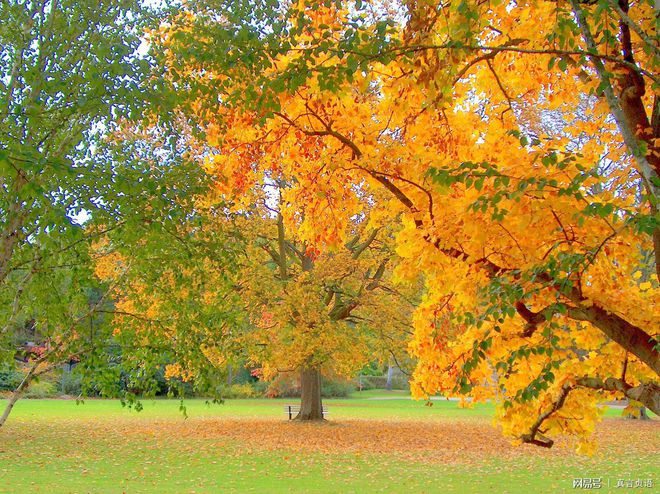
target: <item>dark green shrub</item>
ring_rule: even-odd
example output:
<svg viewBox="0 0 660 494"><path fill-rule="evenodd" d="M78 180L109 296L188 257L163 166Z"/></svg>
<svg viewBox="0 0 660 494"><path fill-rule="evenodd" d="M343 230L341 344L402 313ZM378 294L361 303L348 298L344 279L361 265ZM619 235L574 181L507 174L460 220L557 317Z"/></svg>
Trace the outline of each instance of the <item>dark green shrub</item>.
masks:
<svg viewBox="0 0 660 494"><path fill-rule="evenodd" d="M59 383L59 388L60 392L64 394L73 396L77 396L81 395L82 391L82 377L78 373L72 372L62 372Z"/></svg>
<svg viewBox="0 0 660 494"><path fill-rule="evenodd" d="M367 389L364 384L368 383L369 387L368 389L385 389L387 385L387 376L362 376L363 389Z"/></svg>
<svg viewBox="0 0 660 494"><path fill-rule="evenodd" d="M234 373L232 381L232 384L240 384L253 383L257 381L256 377L252 375L249 369L243 366L235 366L233 370Z"/></svg>
<svg viewBox="0 0 660 494"><path fill-rule="evenodd" d="M408 377L404 375L400 375L392 377L392 389L399 390L406 390L406 391L410 390L410 385Z"/></svg>
<svg viewBox="0 0 660 494"><path fill-rule="evenodd" d="M24 376L21 372L20 372L13 366L9 364L4 364L0 366L0 391L14 391L21 382Z"/></svg>
<svg viewBox="0 0 660 494"><path fill-rule="evenodd" d="M369 376L361 375L356 380L356 388L364 391L374 389L387 389L387 376ZM391 389L400 390L409 390L410 388L407 376L403 375L394 375L391 382L392 385Z"/></svg>
<svg viewBox="0 0 660 494"><path fill-rule="evenodd" d="M301 396L300 384L297 378L289 376L281 376L269 384L266 396L271 397L296 398ZM349 396L355 389L355 385L348 381L333 379L322 377L321 384L321 395L325 398L340 398Z"/></svg>
<svg viewBox="0 0 660 494"><path fill-rule="evenodd" d="M264 381L256 381L252 383L251 384L255 390L255 391L259 397L265 397L268 389L268 383Z"/></svg>
<svg viewBox="0 0 660 494"><path fill-rule="evenodd" d="M323 378L321 385L321 391L322 397L329 398L341 398L349 396L355 389L354 384L348 381L332 380Z"/></svg>

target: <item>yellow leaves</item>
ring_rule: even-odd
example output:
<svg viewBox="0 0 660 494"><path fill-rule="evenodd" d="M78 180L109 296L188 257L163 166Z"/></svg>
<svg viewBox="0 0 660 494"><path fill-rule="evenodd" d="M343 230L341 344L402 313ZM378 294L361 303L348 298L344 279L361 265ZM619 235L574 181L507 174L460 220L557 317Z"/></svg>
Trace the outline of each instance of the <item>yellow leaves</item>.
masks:
<svg viewBox="0 0 660 494"><path fill-rule="evenodd" d="M165 379L180 379L185 382L191 381L194 377L193 373L185 369L178 363L172 364L166 364L164 374Z"/></svg>
<svg viewBox="0 0 660 494"><path fill-rule="evenodd" d="M429 398L428 392L426 394L425 388L418 380L417 378L413 378L410 382L410 389L412 398L418 400L425 400Z"/></svg>
<svg viewBox="0 0 660 494"><path fill-rule="evenodd" d="M644 291L649 290L652 286L652 285L649 281L641 283L639 285L640 290Z"/></svg>
<svg viewBox="0 0 660 494"><path fill-rule="evenodd" d="M99 279L107 281L115 279L123 272L125 265L125 261L121 255L115 252L111 252L101 256L95 266L95 273L99 278Z"/></svg>
<svg viewBox="0 0 660 494"><path fill-rule="evenodd" d="M202 344L200 349L205 357L216 367L221 367L227 365L227 355L225 355L222 349L217 347L211 346L206 344Z"/></svg>
<svg viewBox="0 0 660 494"><path fill-rule="evenodd" d="M179 377L181 374L182 369L181 368L180 364L176 363L177 364L169 364L165 366L165 368L164 375L166 379L170 379Z"/></svg>
<svg viewBox="0 0 660 494"><path fill-rule="evenodd" d="M275 377L274 369L295 369L306 366L313 366L336 375L351 376L377 355L381 356L385 344L400 338L401 318L410 310L402 301L369 287L381 265L387 267L383 253L376 249L365 248L356 259L354 250L368 240L383 245L387 240L385 227L376 231L366 228L363 223L342 231L342 236L352 237L352 243L338 242L334 250L320 250L312 244L303 241L305 224L285 216L284 237L288 250L287 278L283 281L280 277L279 268L273 266L278 246L276 242L269 244L270 239L279 237L279 230L275 221L269 218L252 218L244 233L253 246L248 252L247 260L237 276L245 312L250 315L252 328L246 330L243 342L252 361L264 366L264 376ZM381 283L389 279L389 269L378 274ZM282 190L282 196L284 201L291 190ZM377 335L384 334L391 339L385 340Z"/></svg>
<svg viewBox="0 0 660 494"><path fill-rule="evenodd" d="M111 281L117 279L125 269L126 259L112 248L107 238L101 236L94 241L91 247L96 259L94 267L95 275L100 279L104 281Z"/></svg>
<svg viewBox="0 0 660 494"><path fill-rule="evenodd" d="M475 405L473 401L469 400L462 396L458 403L459 408L464 409L473 409Z"/></svg>
<svg viewBox="0 0 660 494"><path fill-rule="evenodd" d="M624 409L622 413L623 416L636 419L639 419L641 415L641 409L642 405L637 402L631 401Z"/></svg>
<svg viewBox="0 0 660 494"><path fill-rule="evenodd" d="M592 440L580 440L576 448L576 453L587 456L593 456L596 450L597 446L596 442Z"/></svg>
<svg viewBox="0 0 660 494"><path fill-rule="evenodd" d="M504 433L520 443L523 436L530 433L539 416L543 414L546 418L542 425L543 435L549 437L555 437L561 435L569 435L576 436L578 440L576 445L578 453L589 455L594 453L596 444L592 437L597 423L601 419L603 411L596 406L596 392L579 388L574 388L567 394L563 407L553 412L554 408L561 393L563 382L557 381L548 391L544 392L537 398L523 402L514 402L510 407L498 406L497 413L499 419L497 423L501 426Z"/></svg>
<svg viewBox="0 0 660 494"><path fill-rule="evenodd" d="M215 155L213 156L205 157L202 162L202 167L207 174L212 175L218 171L224 169L223 163L227 161L227 156L223 155Z"/></svg>

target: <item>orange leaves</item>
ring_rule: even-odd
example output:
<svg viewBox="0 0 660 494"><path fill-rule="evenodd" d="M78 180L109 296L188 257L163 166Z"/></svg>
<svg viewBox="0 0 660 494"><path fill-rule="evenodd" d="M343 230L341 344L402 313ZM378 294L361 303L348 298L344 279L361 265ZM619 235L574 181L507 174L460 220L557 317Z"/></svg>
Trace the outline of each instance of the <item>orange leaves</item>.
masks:
<svg viewBox="0 0 660 494"><path fill-rule="evenodd" d="M181 364L177 363L173 364L167 364L165 367L164 376L167 380L179 378L185 382L191 381L193 377L192 373L182 368Z"/></svg>

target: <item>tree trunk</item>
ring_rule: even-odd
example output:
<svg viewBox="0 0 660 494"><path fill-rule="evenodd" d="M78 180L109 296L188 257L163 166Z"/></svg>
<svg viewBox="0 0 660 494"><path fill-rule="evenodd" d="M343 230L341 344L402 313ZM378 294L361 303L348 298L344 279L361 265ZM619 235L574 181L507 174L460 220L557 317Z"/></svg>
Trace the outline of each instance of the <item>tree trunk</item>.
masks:
<svg viewBox="0 0 660 494"><path fill-rule="evenodd" d="M630 414L626 416L627 419L644 420L650 420L650 418L647 413L646 411L646 407L643 406L638 408L639 412L639 415L634 414Z"/></svg>
<svg viewBox="0 0 660 494"><path fill-rule="evenodd" d="M393 390L392 389L392 385L393 371L394 371L393 367L391 363L389 363L388 366L387 376L386 389L389 391Z"/></svg>
<svg viewBox="0 0 660 494"><path fill-rule="evenodd" d="M37 368L42 359L40 359L35 363L34 363L28 372L9 398L7 404L3 413L0 419L0 428L3 426L11 412L15 404L18 400L25 389L28 387Z"/></svg>
<svg viewBox="0 0 660 494"><path fill-rule="evenodd" d="M321 387L321 377L319 369L311 369L303 368L301 371L301 405L299 414L295 418L295 420L306 421L319 421L324 420L322 412Z"/></svg>
<svg viewBox="0 0 660 494"><path fill-rule="evenodd" d="M230 386L232 385L233 379L233 369L232 364L228 364L227 369L228 374L227 375L227 385Z"/></svg>
<svg viewBox="0 0 660 494"><path fill-rule="evenodd" d="M8 400L4 412L0 418L0 429L4 425L14 406L20 397L20 391L14 391Z"/></svg>

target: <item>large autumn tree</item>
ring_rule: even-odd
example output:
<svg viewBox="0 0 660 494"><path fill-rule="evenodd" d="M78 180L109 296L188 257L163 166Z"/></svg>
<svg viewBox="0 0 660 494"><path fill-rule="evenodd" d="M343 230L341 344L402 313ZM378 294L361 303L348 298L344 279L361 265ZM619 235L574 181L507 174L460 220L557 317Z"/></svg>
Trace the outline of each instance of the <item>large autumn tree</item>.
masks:
<svg viewBox="0 0 660 494"><path fill-rule="evenodd" d="M351 239L331 252L319 252L295 234L297 223L284 224L281 199L275 202L281 187L268 175L257 181L237 202L223 196L218 186L205 195L198 195L186 219L176 214L186 203L171 206L168 210L173 222L161 217L161 228L139 238L132 246L124 231L106 233L96 245L97 275L112 285L113 309L104 311L113 315L114 336L125 351L124 371L132 377L134 388L148 391L155 372L164 365L171 382L190 381L200 393L211 394L218 392L219 378L233 360L240 359L260 368L263 377L270 380L282 372L299 372L302 392L299 420L322 420L321 374L350 377L373 358L401 357L414 298L419 291L419 283L400 290L391 284L391 266L395 257L388 227L363 215L351 224ZM215 180L232 169L206 166Z"/></svg>
<svg viewBox="0 0 660 494"><path fill-rule="evenodd" d="M343 241L342 230L354 210L333 211L333 205L371 200L384 213L402 216L403 229L398 236L401 278L424 274L428 293L416 313L413 352L419 359L413 386L418 396L439 392L497 400L504 430L521 441L551 447L553 434L568 433L587 438L598 415L596 403L614 396L627 397L659 412L658 295L658 101L655 96L658 51L652 2L576 2L466 2L443 4L431 1L375 4L364 2L297 2L269 12L271 29L258 22L240 23L201 10L163 35L167 64L175 69L195 106L195 124L215 142L242 131L242 142L215 159L234 163L233 174L225 184L241 195L249 178L265 167L280 166L300 177L289 194L292 202L314 212L301 219L300 235L320 248ZM266 161L235 161L234 156L274 137L289 143ZM225 107L244 108L243 116L225 117Z"/></svg>
<svg viewBox="0 0 660 494"><path fill-rule="evenodd" d="M399 354L407 337L414 290L405 289L403 293L391 284L391 266L394 260L388 228L368 220L368 215L364 214L349 224L351 239L329 251L321 252L297 234L303 213L284 219L284 209L291 207L283 198L289 195L283 181L265 177L266 184L257 180L250 188L264 192L255 196L263 207L254 207L242 222L242 230L249 243L237 274L236 282L245 313L250 318L237 340L251 361L260 366L264 377L271 378L284 371L299 373L301 386L301 407L296 420L322 420L321 375L351 377L371 360ZM212 171L216 177L223 177L233 169L220 165ZM266 185L274 185L280 201L272 201L272 188Z"/></svg>

